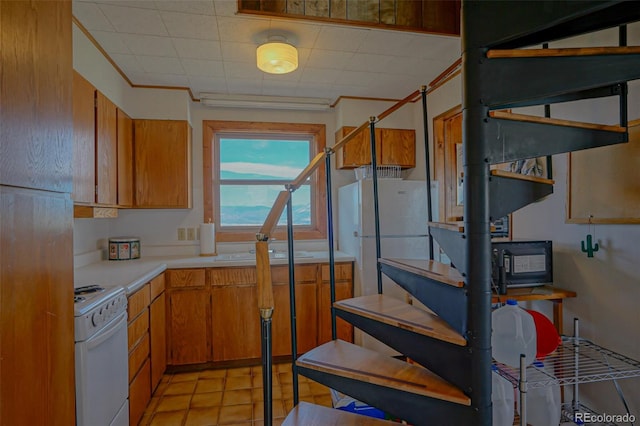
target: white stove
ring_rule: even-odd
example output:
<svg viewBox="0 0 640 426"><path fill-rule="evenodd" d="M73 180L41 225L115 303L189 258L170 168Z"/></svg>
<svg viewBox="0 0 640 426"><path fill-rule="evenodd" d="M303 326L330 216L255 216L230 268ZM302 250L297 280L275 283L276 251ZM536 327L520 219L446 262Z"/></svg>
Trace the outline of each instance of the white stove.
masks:
<svg viewBox="0 0 640 426"><path fill-rule="evenodd" d="M75 333L76 411L77 426L94 426L98 425L121 426L128 426L128 365L127 328L127 300L125 290L121 287L106 288L96 285L76 287L74 299Z"/></svg>

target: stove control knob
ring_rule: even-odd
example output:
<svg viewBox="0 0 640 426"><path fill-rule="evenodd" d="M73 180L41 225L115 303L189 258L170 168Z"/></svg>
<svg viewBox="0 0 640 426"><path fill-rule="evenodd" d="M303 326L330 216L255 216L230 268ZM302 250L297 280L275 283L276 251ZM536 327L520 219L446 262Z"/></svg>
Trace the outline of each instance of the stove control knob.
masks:
<svg viewBox="0 0 640 426"><path fill-rule="evenodd" d="M100 323L100 315L98 312L94 312L92 316L92 322L93 326L97 327Z"/></svg>

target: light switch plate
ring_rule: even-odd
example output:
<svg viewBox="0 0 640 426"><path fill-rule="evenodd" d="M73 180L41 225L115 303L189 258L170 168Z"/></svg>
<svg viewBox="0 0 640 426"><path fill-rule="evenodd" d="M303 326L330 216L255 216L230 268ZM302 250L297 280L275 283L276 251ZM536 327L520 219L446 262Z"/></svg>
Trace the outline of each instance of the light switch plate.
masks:
<svg viewBox="0 0 640 426"><path fill-rule="evenodd" d="M191 228L187 228L187 240L192 241L196 239L196 233L195 228L189 227Z"/></svg>
<svg viewBox="0 0 640 426"><path fill-rule="evenodd" d="M178 228L177 231L178 235L178 239L179 241L183 241L186 240L186 229L184 228Z"/></svg>

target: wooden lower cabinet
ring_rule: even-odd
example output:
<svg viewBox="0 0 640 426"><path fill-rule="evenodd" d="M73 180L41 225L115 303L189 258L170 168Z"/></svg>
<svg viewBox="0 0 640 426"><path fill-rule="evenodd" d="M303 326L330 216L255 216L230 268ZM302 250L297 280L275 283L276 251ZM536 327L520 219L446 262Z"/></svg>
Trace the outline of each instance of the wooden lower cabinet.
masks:
<svg viewBox="0 0 640 426"><path fill-rule="evenodd" d="M158 296L152 301L149 308L150 312L150 325L149 329L150 337L151 385L152 392L156 389L166 369L167 363L166 315L166 297L164 291L164 276L162 276L162 290Z"/></svg>
<svg viewBox="0 0 640 426"><path fill-rule="evenodd" d="M253 359L261 358L261 326L257 300L256 267L220 267L203 269L199 268L166 270L167 283L166 304L167 346L167 364L176 366L181 365ZM331 338L329 297L328 266L320 264L298 264L295 269L296 293L297 349L300 354L306 352ZM288 265L274 265L272 269L275 308L272 323L272 350L274 356L287 356L291 354L291 337ZM337 264L337 300L352 297L353 291L351 262ZM339 337L348 341L353 341L353 328L344 321L339 327Z"/></svg>
<svg viewBox="0 0 640 426"><path fill-rule="evenodd" d="M332 340L331 319L330 279L328 266L322 265L321 282L319 291L318 310L318 344L322 344ZM336 282L335 297L336 301L347 299L353 297L353 283L352 276L353 264L351 262L347 263L336 264L335 271L335 278ZM349 342L353 342L353 326L340 318L337 318L336 324L337 332L337 338Z"/></svg>

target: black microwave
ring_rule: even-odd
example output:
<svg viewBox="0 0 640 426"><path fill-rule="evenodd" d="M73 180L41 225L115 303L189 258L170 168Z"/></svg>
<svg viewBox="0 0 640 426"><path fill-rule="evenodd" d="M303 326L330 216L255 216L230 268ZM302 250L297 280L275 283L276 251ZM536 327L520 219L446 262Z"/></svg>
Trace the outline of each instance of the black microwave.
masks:
<svg viewBox="0 0 640 426"><path fill-rule="evenodd" d="M552 256L552 241L545 240L543 241L512 241L492 242L492 281L499 294L505 294L507 288L516 287L528 287L545 285L553 283Z"/></svg>

